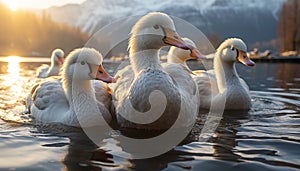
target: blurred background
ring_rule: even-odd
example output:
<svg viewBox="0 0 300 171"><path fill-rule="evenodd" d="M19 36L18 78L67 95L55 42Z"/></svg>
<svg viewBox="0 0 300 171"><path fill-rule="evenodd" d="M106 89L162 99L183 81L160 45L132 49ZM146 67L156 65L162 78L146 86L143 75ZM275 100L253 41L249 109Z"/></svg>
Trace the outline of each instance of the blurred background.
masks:
<svg viewBox="0 0 300 171"><path fill-rule="evenodd" d="M67 53L73 49L84 45L91 35L107 24L124 17L134 15L142 15L152 11L160 11L183 19L194 25L206 35L215 47L219 45L221 41L228 37L242 37L248 45L249 50L256 48L261 51L269 50L275 53L290 51L298 52L300 48L300 0L250 0L246 1L242 0L188 0L184 1L174 0L166 0L162 2L158 0L148 0L144 1L132 0L76 0L72 1L68 0L49 0L45 1L29 0L0 0L0 16L1 20L0 35L0 56L14 55L23 56L48 56L54 48L60 47Z"/></svg>

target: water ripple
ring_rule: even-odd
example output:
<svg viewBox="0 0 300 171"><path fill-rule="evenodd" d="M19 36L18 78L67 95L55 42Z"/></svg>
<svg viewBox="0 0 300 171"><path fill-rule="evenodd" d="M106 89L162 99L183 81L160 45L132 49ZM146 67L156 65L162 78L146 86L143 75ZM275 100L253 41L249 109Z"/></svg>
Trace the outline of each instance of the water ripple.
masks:
<svg viewBox="0 0 300 171"><path fill-rule="evenodd" d="M24 99L32 86L37 80L33 77L36 66L24 65L25 69L21 70L18 81L10 84L8 78L8 73L0 73L0 146L1 150L0 157L0 169L45 170L60 170L64 168L68 170L123 170L273 170L277 171L300 170L300 103L299 74L292 78L279 78L274 76L273 72L259 81L248 80L254 88L261 87L263 91L251 91L253 105L250 111L225 111L217 129L206 142L199 141L199 136L207 115L203 110L199 115L197 121L190 135L179 145L167 153L150 159L134 160L118 157L123 152L116 139L121 132L115 131L108 134L101 147L97 146L89 140L81 129L62 125L42 124L33 120L29 114L24 113ZM261 69L265 67L258 64L256 68ZM245 78L255 79L247 74ZM114 71L112 66L109 70ZM276 84L284 86L274 86Z"/></svg>

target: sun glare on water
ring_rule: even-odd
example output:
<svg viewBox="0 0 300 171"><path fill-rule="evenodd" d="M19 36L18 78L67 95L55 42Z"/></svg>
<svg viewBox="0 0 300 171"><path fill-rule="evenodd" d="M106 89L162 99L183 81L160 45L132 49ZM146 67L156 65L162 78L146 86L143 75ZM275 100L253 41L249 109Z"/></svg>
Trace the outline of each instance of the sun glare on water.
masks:
<svg viewBox="0 0 300 171"><path fill-rule="evenodd" d="M10 56L11 57L7 57L5 60L7 63L8 61L8 67L7 72L12 76L14 76L19 77L20 67L19 63L21 62L21 58L17 56Z"/></svg>
<svg viewBox="0 0 300 171"><path fill-rule="evenodd" d="M23 123L31 120L29 119L31 118L24 118L24 116L19 114L20 113L24 111L24 107L23 100L27 93L28 92L24 91L24 87L28 83L28 79L24 79L21 73L23 71L21 67L20 62L24 62L23 58L16 56L11 56L7 57L1 58L1 62L5 62L7 63L6 67L3 64L3 68L7 68L6 69L6 73L2 73L1 76L0 82L1 96L2 99L0 99L1 103L1 109L6 109L4 110L0 110L0 119L2 119L9 122L18 123Z"/></svg>
<svg viewBox="0 0 300 171"><path fill-rule="evenodd" d="M12 87L10 88L13 92L18 93L20 90L21 92L21 85L20 87L18 83L20 76L20 62L23 60L20 57L16 56L5 57L4 61L8 62L8 65L7 70L8 74L5 80L6 80L7 84L8 84Z"/></svg>

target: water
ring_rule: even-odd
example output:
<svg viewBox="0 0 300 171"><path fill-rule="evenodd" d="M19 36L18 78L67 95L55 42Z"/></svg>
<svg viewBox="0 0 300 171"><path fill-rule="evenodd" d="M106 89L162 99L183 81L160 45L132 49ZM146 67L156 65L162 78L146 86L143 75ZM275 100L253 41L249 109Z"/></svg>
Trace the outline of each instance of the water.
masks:
<svg viewBox="0 0 300 171"><path fill-rule="evenodd" d="M0 150L0 170L104 170L213 170L283 170L300 170L300 73L298 69L300 64L296 63L259 63L253 68L238 65L238 71L250 86L253 106L249 112L237 111L229 111L225 113L217 129L211 137L205 142L199 140L200 133L206 118L206 114L199 115L197 121L190 135L179 145L165 154L150 159L134 160L119 157L115 154L122 152L114 137L119 133L111 133L115 136L107 137L103 146L98 147L89 140L80 129L67 127L62 125L36 125L29 114L21 114L24 109L24 98L36 80L34 76L35 70L41 63L18 63L18 60L13 60L8 63L1 62L0 73ZM111 73L116 64L105 64ZM198 63L192 61L191 66L197 69Z"/></svg>

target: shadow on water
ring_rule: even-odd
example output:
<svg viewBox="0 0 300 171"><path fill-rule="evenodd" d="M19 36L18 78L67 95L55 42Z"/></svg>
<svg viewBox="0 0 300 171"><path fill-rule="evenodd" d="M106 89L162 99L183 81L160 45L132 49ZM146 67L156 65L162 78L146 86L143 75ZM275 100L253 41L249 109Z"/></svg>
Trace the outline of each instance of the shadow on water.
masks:
<svg viewBox="0 0 300 171"><path fill-rule="evenodd" d="M43 125L35 123L30 115L20 114L24 109L24 98L36 80L33 76L38 63L20 63L19 70L8 72L8 64L1 65L0 70L1 77L0 86L0 106L0 146L1 150L0 159L0 169L48 170L146 170L267 170L300 170L300 137L300 73L296 71L300 64L259 64L254 68L246 68L238 65L238 71L250 86L253 106L250 111L225 111L216 130L207 141L200 141L199 137L207 116L207 112L202 110L198 117L197 121L190 134L183 142L165 154L148 159L134 160L118 157L123 152L116 138L123 132L113 130L105 133L105 137L100 143L100 148L88 139L81 129L57 125ZM109 71L113 73L114 64L105 64ZM12 77L17 78L13 81Z"/></svg>
<svg viewBox="0 0 300 171"><path fill-rule="evenodd" d="M102 146L99 148L88 139L82 132L74 134L73 130L70 134L62 133L70 139L66 156L64 157L63 162L66 166L66 170L97 170L103 168L133 170L178 170L182 169L191 170L196 170L200 169L209 170L219 169L228 170L240 170L244 169L249 170L257 169L262 170L285 170L288 168L300 169L300 165L297 164L299 153L296 149L299 147L299 131L300 125L296 120L294 124L284 125L294 119L287 117L298 117L298 122L300 118L295 109L300 105L284 105L283 101L277 100L269 100L261 97L261 94L270 94L265 92L253 92L253 108L249 111L225 111L222 119L214 135L207 142L199 142L197 140L205 119L205 114L199 115L198 121L191 134L184 142L165 154L153 158L140 160L131 160L118 157L117 153L122 151L117 142L113 137L120 133L109 133L115 135L110 138L105 139ZM283 126L290 131L286 132L276 132L285 128ZM256 112L261 110L263 113ZM51 130L52 133L56 131ZM275 95L280 99L278 95Z"/></svg>

